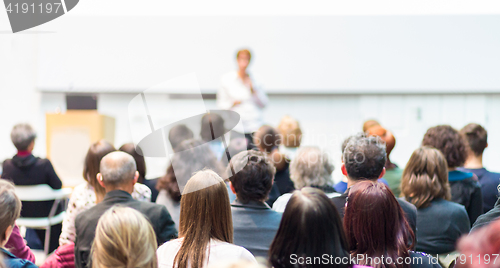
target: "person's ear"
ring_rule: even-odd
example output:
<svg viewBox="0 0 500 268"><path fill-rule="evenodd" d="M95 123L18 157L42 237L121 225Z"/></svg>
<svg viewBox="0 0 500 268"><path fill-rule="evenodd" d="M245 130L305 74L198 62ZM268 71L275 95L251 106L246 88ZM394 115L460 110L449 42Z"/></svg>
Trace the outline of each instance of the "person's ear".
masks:
<svg viewBox="0 0 500 268"><path fill-rule="evenodd" d="M380 175L379 174L379 179L382 178L383 178L383 177L386 173L386 168L384 167Z"/></svg>
<svg viewBox="0 0 500 268"><path fill-rule="evenodd" d="M344 176L348 176L345 164L343 163L342 162L341 169L342 173Z"/></svg>
<svg viewBox="0 0 500 268"><path fill-rule="evenodd" d="M140 175L138 171L136 171L134 175L134 184L137 183L138 180Z"/></svg>
<svg viewBox="0 0 500 268"><path fill-rule="evenodd" d="M231 190L233 194L236 194L236 192L234 188L234 187L230 181L229 184Z"/></svg>
<svg viewBox="0 0 500 268"><path fill-rule="evenodd" d="M97 180L100 186L101 185L104 189L105 187L105 185L103 181L103 177L102 177L101 173L98 173L96 176Z"/></svg>

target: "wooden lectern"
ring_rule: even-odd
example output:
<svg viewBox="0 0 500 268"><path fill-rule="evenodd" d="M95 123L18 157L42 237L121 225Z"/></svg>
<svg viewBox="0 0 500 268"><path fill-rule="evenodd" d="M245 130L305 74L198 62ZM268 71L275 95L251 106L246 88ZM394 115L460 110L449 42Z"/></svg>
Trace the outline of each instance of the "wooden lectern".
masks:
<svg viewBox="0 0 500 268"><path fill-rule="evenodd" d="M94 110L68 110L66 113L46 114L46 132L47 158L50 159L57 173L61 179L65 187L73 187L83 182L83 167L86 154L91 144L102 139L114 144L115 128L115 122L114 118L100 114Z"/></svg>

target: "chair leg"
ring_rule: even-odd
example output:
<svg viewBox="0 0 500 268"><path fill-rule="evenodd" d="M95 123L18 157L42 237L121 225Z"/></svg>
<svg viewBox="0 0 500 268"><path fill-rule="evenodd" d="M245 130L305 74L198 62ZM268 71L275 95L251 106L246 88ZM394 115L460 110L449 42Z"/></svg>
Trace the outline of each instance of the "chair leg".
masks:
<svg viewBox="0 0 500 268"><path fill-rule="evenodd" d="M48 226L46 229L44 245L44 252L46 256L49 254L50 241L51 237L50 238L51 232L51 226Z"/></svg>

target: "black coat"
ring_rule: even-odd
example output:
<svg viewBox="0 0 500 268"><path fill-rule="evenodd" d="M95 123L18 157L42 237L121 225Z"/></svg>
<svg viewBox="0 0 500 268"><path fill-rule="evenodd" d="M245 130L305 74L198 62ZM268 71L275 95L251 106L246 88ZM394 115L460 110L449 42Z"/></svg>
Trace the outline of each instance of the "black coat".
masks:
<svg viewBox="0 0 500 268"><path fill-rule="evenodd" d="M130 194L124 191L119 190L115 190L107 193L103 201L88 210L84 211L77 216L75 222L76 233L75 250L75 267L80 268L87 267L91 248L95 235L95 231L99 218L110 208L114 205L120 205L138 210L150 221L157 237L158 246L177 237L177 231L174 223L170 215L164 206L148 202L135 201Z"/></svg>
<svg viewBox="0 0 500 268"><path fill-rule="evenodd" d="M47 159L42 159L31 155L21 157L17 155L10 159L3 161L3 167L2 178L12 181L16 185L24 186L46 184L55 189L61 189L62 185L61 181L55 172L51 162ZM26 217L47 217L54 201L43 201L41 202L23 202L21 216Z"/></svg>
<svg viewBox="0 0 500 268"><path fill-rule="evenodd" d="M498 199L494 206L491 210L484 214L478 217L476 221L473 225L471 231L472 232L477 230L483 227L500 218L500 199Z"/></svg>

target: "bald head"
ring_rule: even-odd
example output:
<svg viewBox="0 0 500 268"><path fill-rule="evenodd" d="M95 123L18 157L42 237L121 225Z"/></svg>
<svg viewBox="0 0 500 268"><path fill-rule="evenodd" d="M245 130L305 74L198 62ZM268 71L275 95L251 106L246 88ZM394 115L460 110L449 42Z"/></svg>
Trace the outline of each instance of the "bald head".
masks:
<svg viewBox="0 0 500 268"><path fill-rule="evenodd" d="M119 151L115 151L108 154L103 157L100 163L100 174L105 187L115 187L120 186L125 184L129 184L135 179L136 169L137 171L135 159L130 154L123 152Z"/></svg>

